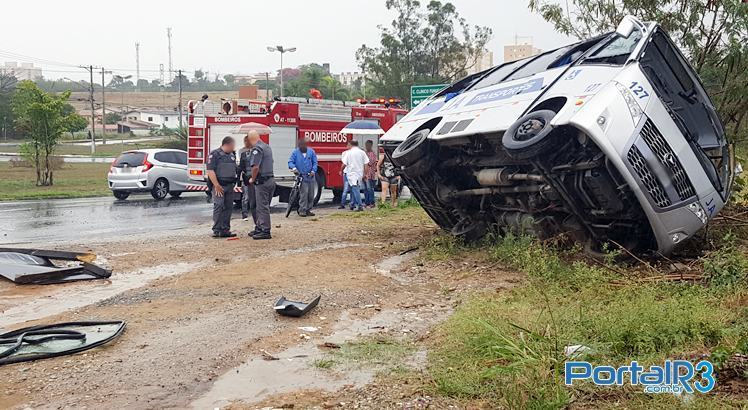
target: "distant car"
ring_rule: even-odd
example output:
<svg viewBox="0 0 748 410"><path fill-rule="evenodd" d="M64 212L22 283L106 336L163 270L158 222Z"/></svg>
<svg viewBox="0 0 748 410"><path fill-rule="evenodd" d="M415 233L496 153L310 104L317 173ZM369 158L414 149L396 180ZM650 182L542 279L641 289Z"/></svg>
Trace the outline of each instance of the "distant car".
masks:
<svg viewBox="0 0 748 410"><path fill-rule="evenodd" d="M169 195L175 199L187 190L187 185L196 185L189 178L187 167L187 152L173 149L144 149L124 152L112 163L108 176L108 184L114 196L120 200L125 200L133 193L143 193L148 192L157 200L163 200Z"/></svg>

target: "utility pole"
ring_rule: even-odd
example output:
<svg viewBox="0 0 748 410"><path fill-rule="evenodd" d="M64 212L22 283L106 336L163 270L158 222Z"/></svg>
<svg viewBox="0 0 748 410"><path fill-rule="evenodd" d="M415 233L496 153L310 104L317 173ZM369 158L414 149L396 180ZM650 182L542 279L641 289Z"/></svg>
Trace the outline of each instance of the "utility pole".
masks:
<svg viewBox="0 0 748 410"><path fill-rule="evenodd" d="M139 86L140 75L139 56L139 42L135 42L136 58L136 91L140 91Z"/></svg>
<svg viewBox="0 0 748 410"><path fill-rule="evenodd" d="M178 104L179 118L179 122L180 132L182 132L183 126L182 100L182 70L178 70L178 87L179 95Z"/></svg>
<svg viewBox="0 0 748 410"><path fill-rule="evenodd" d="M89 99L90 97L91 119L91 154L94 155L96 151L95 140L95 118L94 95L94 91L93 74L94 66L91 65L87 66L79 66L88 71L90 75L90 83L89 81L90 88L90 92Z"/></svg>
<svg viewBox="0 0 748 410"><path fill-rule="evenodd" d="M102 143L106 145L106 120L105 99L105 74L110 74L112 71L106 71L103 67L101 68L102 94Z"/></svg>
<svg viewBox="0 0 748 410"><path fill-rule="evenodd" d="M169 77L170 83L173 79L173 75L172 56L172 47L171 40L172 38L171 27L167 27L168 49L168 65Z"/></svg>
<svg viewBox="0 0 748 410"><path fill-rule="evenodd" d="M269 101L269 72L265 72L266 76L266 85L265 96L266 102Z"/></svg>

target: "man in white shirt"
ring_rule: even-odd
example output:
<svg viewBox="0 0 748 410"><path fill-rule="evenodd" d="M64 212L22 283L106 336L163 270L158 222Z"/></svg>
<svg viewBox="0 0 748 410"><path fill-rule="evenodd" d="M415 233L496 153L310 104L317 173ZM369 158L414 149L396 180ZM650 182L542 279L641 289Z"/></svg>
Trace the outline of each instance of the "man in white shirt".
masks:
<svg viewBox="0 0 748 410"><path fill-rule="evenodd" d="M361 199L361 191L360 191L365 170L365 166L369 163L369 159L365 152L358 147L358 142L354 140L349 141L350 148L342 154L342 158L344 175L346 176L351 192L353 204L352 205L356 211L363 211L363 206Z"/></svg>

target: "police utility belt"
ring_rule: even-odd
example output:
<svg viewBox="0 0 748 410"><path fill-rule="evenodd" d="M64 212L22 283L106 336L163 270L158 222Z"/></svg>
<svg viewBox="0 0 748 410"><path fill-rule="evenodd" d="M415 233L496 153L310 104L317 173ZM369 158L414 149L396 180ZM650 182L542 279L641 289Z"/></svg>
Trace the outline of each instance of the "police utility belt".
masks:
<svg viewBox="0 0 748 410"><path fill-rule="evenodd" d="M263 184L274 177L273 173L268 175L258 175L255 181L255 185L261 185Z"/></svg>

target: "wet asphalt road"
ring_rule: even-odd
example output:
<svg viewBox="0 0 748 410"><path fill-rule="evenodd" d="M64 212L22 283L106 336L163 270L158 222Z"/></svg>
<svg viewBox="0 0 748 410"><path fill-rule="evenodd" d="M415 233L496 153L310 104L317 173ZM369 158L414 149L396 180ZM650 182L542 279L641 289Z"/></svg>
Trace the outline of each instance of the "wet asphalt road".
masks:
<svg viewBox="0 0 748 410"><path fill-rule="evenodd" d="M8 245L41 242L60 242L115 238L125 235L145 234L183 228L209 222L212 216L212 204L208 202L205 193L184 194L181 199L167 199L163 201L155 201L148 195L133 195L125 201L118 201L111 197L104 197L77 199L0 202L0 244ZM276 197L273 202L272 213L284 213L286 208L285 204L279 204ZM324 191L320 206L330 206L332 195L331 191ZM240 211L235 211L234 218L240 218Z"/></svg>

